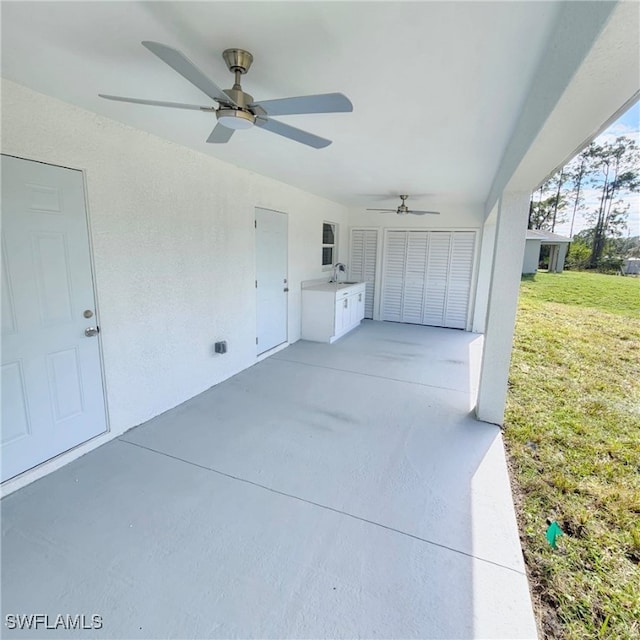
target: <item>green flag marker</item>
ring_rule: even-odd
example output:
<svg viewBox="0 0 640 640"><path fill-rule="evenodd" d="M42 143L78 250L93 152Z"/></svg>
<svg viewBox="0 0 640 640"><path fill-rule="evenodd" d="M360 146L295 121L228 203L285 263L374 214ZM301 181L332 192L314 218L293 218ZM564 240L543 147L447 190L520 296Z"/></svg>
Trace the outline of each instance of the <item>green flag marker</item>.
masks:
<svg viewBox="0 0 640 640"><path fill-rule="evenodd" d="M549 526L546 532L546 537L548 542L553 549L557 549L557 538L563 535L563 531L555 520Z"/></svg>

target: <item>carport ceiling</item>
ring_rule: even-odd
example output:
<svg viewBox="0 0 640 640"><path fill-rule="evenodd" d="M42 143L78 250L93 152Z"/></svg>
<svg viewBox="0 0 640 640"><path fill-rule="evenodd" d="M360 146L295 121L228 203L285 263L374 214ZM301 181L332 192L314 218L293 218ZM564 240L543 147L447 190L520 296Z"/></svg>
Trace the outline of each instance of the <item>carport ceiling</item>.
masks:
<svg viewBox="0 0 640 640"><path fill-rule="evenodd" d="M413 206L484 201L527 93L535 68L550 37L560 4L555 2L120 2L15 2L2 5L2 75L23 85L231 163L349 205L368 206L375 194L426 193ZM241 47L254 53L254 64L242 86L258 100L337 91L345 93L354 103L354 113L282 117L284 121L335 141L332 146L317 151L256 128L237 133L228 145L213 145L204 143L215 123L212 113L166 109L105 101L97 97L98 92L152 99L207 104L205 96L139 44L143 40L155 40L180 49L225 89L233 81L220 54L224 48Z"/></svg>

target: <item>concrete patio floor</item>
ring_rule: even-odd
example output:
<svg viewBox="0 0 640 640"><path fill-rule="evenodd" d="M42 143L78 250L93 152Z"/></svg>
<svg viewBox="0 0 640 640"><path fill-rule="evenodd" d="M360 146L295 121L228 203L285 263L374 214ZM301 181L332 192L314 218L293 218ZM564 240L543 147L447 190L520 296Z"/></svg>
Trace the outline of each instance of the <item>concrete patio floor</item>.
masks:
<svg viewBox="0 0 640 640"><path fill-rule="evenodd" d="M482 337L460 331L370 321L332 346L301 341L2 500L2 591L3 637L201 638L535 638L536 632L512 503L499 427L475 421L472 414ZM101 630L20 631L4 627L6 614L100 614L103 624Z"/></svg>

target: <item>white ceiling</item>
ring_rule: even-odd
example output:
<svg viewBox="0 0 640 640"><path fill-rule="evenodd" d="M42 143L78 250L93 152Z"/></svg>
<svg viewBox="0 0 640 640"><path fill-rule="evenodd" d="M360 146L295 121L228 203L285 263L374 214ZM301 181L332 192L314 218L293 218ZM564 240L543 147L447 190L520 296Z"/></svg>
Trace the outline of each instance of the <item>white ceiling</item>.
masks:
<svg viewBox="0 0 640 640"><path fill-rule="evenodd" d="M2 76L33 89L256 172L345 204L365 207L397 193L424 194L411 200L414 207L484 202L557 16L559 2L242 2L2 2ZM142 46L140 40L156 40L181 50L224 89L233 83L220 54L224 48L243 47L254 53L254 65L243 79L243 88L257 100L338 91L345 93L354 104L354 113L281 117L284 121L335 141L330 147L318 151L257 128L238 132L226 146L204 143L215 123L213 114L109 102L96 97L100 93L209 105L211 101Z"/></svg>

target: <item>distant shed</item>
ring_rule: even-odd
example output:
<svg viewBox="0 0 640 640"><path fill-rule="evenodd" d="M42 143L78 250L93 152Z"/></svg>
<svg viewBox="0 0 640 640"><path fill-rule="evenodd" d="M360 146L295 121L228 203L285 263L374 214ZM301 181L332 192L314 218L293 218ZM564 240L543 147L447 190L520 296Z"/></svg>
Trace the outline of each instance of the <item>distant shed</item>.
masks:
<svg viewBox="0 0 640 640"><path fill-rule="evenodd" d="M640 258L628 258L624 260L623 268L623 272L627 275L640 275Z"/></svg>
<svg viewBox="0 0 640 640"><path fill-rule="evenodd" d="M524 257L522 270L522 274L533 274L537 271L540 258L540 248L545 245L550 247L549 264L549 272L562 273L566 256L571 239L567 237L556 234L546 231L529 229L527 231Z"/></svg>

